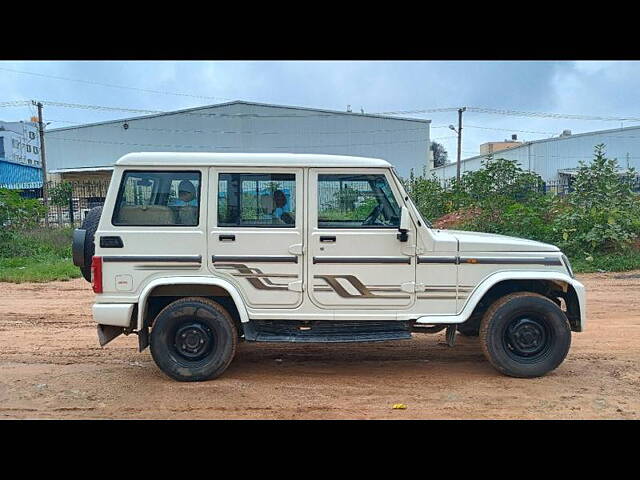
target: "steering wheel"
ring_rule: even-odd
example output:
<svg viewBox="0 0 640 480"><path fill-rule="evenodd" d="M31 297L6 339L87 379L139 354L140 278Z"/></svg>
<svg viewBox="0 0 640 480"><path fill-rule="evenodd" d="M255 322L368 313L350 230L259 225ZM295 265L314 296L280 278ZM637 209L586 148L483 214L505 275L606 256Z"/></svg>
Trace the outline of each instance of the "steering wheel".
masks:
<svg viewBox="0 0 640 480"><path fill-rule="evenodd" d="M374 225L376 221L382 210L382 205L378 204L371 212L363 222L363 225Z"/></svg>

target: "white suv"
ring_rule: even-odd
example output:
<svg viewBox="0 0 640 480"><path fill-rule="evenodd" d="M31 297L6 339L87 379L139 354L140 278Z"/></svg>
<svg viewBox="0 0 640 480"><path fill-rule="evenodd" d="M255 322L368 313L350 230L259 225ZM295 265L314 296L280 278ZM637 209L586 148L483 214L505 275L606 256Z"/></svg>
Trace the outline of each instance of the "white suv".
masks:
<svg viewBox="0 0 640 480"><path fill-rule="evenodd" d="M581 332L585 325L585 289L574 277L567 258L554 246L533 241L489 234L432 229L416 209L389 163L381 159L307 154L129 153L116 162L104 207L92 210L74 236L74 260L97 294L93 310L101 346L123 333L137 333L141 352L149 345L156 364L169 376L180 381L197 381L218 377L232 361L238 340L266 342L346 342L409 339L414 332L432 333L447 329L447 342L453 346L456 332L478 337L488 360L503 374L520 377L537 377L554 369L564 360L570 346L571 331Z"/></svg>

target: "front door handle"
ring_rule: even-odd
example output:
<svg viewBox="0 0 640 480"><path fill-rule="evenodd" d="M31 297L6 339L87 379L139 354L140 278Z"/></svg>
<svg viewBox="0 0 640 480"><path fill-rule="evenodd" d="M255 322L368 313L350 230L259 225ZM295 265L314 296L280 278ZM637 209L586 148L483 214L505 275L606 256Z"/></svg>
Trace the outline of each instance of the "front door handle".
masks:
<svg viewBox="0 0 640 480"><path fill-rule="evenodd" d="M235 241L235 235L233 234L223 234L219 235L219 241Z"/></svg>
<svg viewBox="0 0 640 480"><path fill-rule="evenodd" d="M336 236L320 236L320 242L336 242Z"/></svg>

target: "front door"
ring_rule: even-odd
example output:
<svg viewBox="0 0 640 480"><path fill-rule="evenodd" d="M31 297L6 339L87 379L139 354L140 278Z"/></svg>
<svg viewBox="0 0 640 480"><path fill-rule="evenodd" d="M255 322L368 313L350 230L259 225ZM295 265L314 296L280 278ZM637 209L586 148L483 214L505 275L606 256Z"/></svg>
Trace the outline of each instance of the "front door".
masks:
<svg viewBox="0 0 640 480"><path fill-rule="evenodd" d="M401 199L387 170L375 169L360 169L351 171L346 169L310 169L308 194L309 210L309 234L307 266L310 299L318 306L336 311L345 309L361 310L394 311L408 309L414 301L415 263L415 241L401 242L397 237L400 218ZM413 225L408 237L415 238L415 229Z"/></svg>
<svg viewBox="0 0 640 480"><path fill-rule="evenodd" d="M234 284L250 307L261 308L294 308L302 302L303 258L303 175L301 169L264 168L212 168L210 175L210 224L208 242L209 253L208 258L210 270Z"/></svg>

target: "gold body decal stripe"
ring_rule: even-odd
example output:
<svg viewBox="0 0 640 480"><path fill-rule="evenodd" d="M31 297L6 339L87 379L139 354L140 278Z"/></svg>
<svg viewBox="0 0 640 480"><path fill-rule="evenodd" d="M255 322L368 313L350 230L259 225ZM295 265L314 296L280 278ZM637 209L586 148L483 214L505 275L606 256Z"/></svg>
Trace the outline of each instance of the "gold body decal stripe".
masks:
<svg viewBox="0 0 640 480"><path fill-rule="evenodd" d="M401 299L409 298L409 295L383 295L372 293L375 291L401 291L399 288L391 286L374 286L368 287L361 282L358 278L352 275L314 275L314 279L322 279L330 286L333 291L343 298L378 298ZM359 293L359 295L355 295L348 292L340 283L337 279L343 279L349 282ZM314 286L314 291L331 291L322 286Z"/></svg>
<svg viewBox="0 0 640 480"><path fill-rule="evenodd" d="M254 288L261 290L288 290L288 285L275 283L268 277L277 278L298 278L298 276L294 274L270 274L262 272L260 269L242 264L230 264L216 264L214 268L224 270L235 270L237 273L230 272L231 275L235 277L245 278Z"/></svg>

